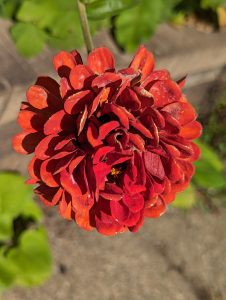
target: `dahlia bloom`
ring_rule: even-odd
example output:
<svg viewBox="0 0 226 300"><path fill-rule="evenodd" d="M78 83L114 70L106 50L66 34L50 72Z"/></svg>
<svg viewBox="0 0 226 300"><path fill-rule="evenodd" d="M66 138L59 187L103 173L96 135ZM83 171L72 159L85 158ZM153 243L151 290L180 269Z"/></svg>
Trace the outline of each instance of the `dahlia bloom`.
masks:
<svg viewBox="0 0 226 300"><path fill-rule="evenodd" d="M109 49L104 47L95 49L88 55L87 63L83 64L81 57L77 51L68 52L62 51L53 58L53 64L60 77L59 83L49 77L41 77L27 90L27 101L23 103L17 120L23 132L16 135L13 140L14 149L18 152L24 154L34 153L28 168L30 176L27 182L36 185L35 192L46 206L58 205L60 214L63 218L72 219L81 227L87 230L95 228L102 234L113 235L129 230L135 232L142 226L145 217L154 218L161 216L165 211L168 204L175 199L176 194L187 187L194 172L193 162L199 158L199 148L191 141L201 135L201 126L196 120L196 112L181 91L184 84L184 79L174 82L167 70L154 70L154 59L152 54L141 45L128 68L116 71L114 58Z"/></svg>

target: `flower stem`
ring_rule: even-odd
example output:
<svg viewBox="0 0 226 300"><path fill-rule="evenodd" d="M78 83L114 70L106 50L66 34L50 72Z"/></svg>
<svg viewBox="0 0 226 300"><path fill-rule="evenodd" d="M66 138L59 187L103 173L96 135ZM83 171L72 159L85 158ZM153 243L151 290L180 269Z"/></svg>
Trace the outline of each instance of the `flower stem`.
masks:
<svg viewBox="0 0 226 300"><path fill-rule="evenodd" d="M79 13L80 19L83 35L84 40L88 54L93 48L93 44L91 35L86 11L86 7L84 3L79 0L77 0L78 11Z"/></svg>

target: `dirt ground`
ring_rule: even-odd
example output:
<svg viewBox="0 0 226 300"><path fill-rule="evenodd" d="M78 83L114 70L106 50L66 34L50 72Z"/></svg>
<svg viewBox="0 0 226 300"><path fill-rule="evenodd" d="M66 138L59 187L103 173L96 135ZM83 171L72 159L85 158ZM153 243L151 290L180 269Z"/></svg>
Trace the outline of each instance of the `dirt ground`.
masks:
<svg viewBox="0 0 226 300"><path fill-rule="evenodd" d="M184 213L170 207L167 213L159 219L146 220L144 227L136 234L127 233L114 237L104 237L95 232L86 232L81 230L72 222L63 221L59 216L56 209L44 209L45 215L45 222L53 254L53 275L43 286L32 288L15 288L5 293L3 300L98 300L202 300L226 300L226 209L222 208L212 213L197 209ZM8 24L0 23L0 58L3 58L0 73L0 170L17 170L26 175L26 167L29 157L23 157L13 152L11 148L11 138L18 130L15 120L20 103L23 99L27 85L35 78L37 73L49 70L49 61L51 54L47 51L41 56L27 62L18 56L9 38L7 31ZM222 53L216 54L211 47L216 47L217 43L222 46L219 51L226 49L225 34L217 36L214 34L208 39L205 34L195 36L202 46L207 49L201 57L200 52L189 50L186 55L181 52L183 34L171 29L163 27L163 32L157 32L161 37L155 36L152 43L154 49L160 48L159 58L161 63L168 63L169 69L175 71L175 76L180 74L182 57L185 61L184 65L185 73L191 71L192 75L188 84L187 95L194 95L193 102L198 107L204 98L203 86L208 85L208 80L213 80L226 64L226 60ZM160 42L164 41L164 35L169 47L168 56ZM116 53L117 57L121 59L120 64L124 65L128 58ZM213 70L213 58L217 58L217 64ZM190 37L194 38L196 32L190 31ZM178 54L173 49L173 44L178 49ZM190 52L190 61L185 60ZM197 82L201 84L199 88L195 87ZM186 40L191 42L186 32ZM199 97L200 103L195 102ZM203 37L203 43L199 40Z"/></svg>

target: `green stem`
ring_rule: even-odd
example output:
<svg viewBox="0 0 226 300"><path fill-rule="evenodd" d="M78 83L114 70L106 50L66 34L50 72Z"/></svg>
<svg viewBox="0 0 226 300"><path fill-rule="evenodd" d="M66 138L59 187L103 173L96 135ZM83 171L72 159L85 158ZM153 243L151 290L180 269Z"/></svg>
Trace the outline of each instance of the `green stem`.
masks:
<svg viewBox="0 0 226 300"><path fill-rule="evenodd" d="M94 47L93 46L92 37L91 37L89 25L86 11L86 7L84 3L83 3L79 0L77 0L78 11L79 13L80 19L83 35L84 40L88 54Z"/></svg>

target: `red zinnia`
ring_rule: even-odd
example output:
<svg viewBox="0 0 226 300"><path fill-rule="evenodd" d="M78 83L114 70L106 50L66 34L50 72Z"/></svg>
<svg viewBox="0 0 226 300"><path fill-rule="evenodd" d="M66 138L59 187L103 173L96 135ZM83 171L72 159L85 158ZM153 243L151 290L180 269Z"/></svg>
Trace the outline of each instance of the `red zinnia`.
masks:
<svg viewBox="0 0 226 300"><path fill-rule="evenodd" d="M23 102L18 120L23 132L15 136L13 143L15 150L23 154L35 153L28 167L30 175L28 183L37 185L34 191L47 206L59 205L59 212L65 219L74 219L79 226L87 230L95 228L102 234L111 235L128 230L136 232L143 223L144 217L156 218L164 213L167 204L174 200L176 193L186 189L194 172L193 162L199 157L199 148L191 141L201 135L201 125L195 120L197 116L194 109L181 92L184 81L174 82L167 70L154 70L154 59L151 53L141 46L128 68L116 71L113 55L107 48L98 48L89 53L86 66L77 51L68 52L62 51L54 57L53 64L61 78L59 84L49 77L39 77L34 85L27 90L27 102Z"/></svg>

